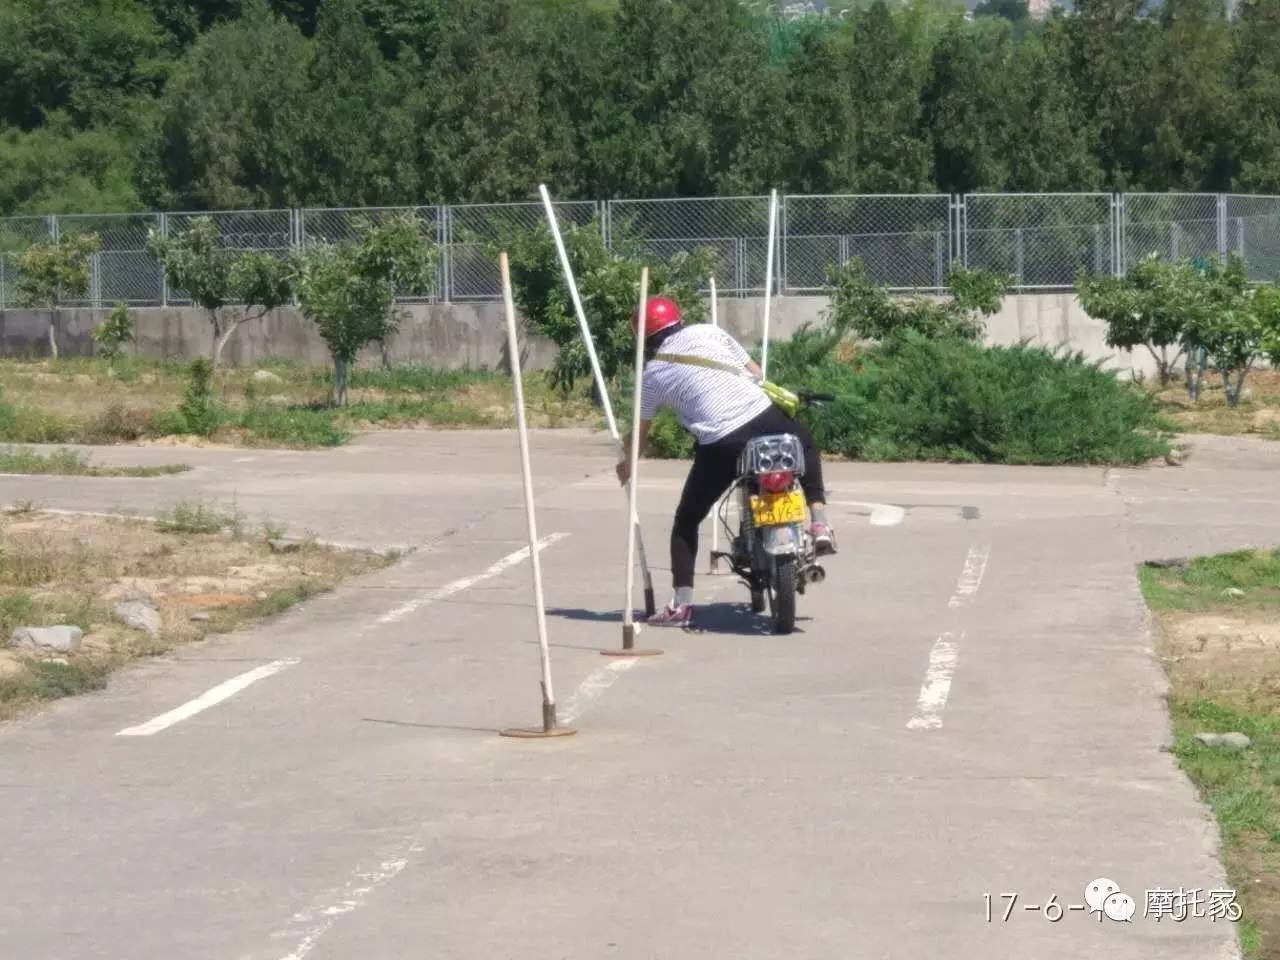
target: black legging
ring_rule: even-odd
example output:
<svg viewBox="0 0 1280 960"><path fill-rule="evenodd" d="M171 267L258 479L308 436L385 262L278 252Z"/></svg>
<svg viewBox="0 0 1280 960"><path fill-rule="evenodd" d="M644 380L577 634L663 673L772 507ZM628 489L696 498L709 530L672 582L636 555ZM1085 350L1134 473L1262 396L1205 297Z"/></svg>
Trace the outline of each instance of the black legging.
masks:
<svg viewBox="0 0 1280 960"><path fill-rule="evenodd" d="M804 452L805 470L801 483L808 503L825 502L821 460L810 432L803 424L789 417L775 405L722 439L713 443L698 446L676 511L671 537L671 559L674 587L693 587L699 525L736 478L738 458L747 442L755 437L773 434L790 433L800 440Z"/></svg>

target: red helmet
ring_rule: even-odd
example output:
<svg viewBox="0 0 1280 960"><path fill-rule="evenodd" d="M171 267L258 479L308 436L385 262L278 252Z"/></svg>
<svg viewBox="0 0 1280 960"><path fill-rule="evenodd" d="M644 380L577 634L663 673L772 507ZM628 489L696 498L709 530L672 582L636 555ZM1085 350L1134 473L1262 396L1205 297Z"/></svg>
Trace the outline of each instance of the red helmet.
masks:
<svg viewBox="0 0 1280 960"><path fill-rule="evenodd" d="M675 301L666 297L655 297L647 300L644 327L644 337L649 337L663 330L679 325L682 321L681 310ZM633 329L639 330L639 317L638 312L633 318Z"/></svg>

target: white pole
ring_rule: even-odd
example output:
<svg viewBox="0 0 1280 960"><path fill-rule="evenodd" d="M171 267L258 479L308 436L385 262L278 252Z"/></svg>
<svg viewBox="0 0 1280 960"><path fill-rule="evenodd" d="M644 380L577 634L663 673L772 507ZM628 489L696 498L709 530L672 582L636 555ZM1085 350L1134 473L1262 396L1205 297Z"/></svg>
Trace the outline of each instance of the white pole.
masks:
<svg viewBox="0 0 1280 960"><path fill-rule="evenodd" d="M767 377L770 328L770 314L772 301L778 206L777 189L771 191L769 210L768 233L768 246L766 264L766 274L761 368L763 375Z"/></svg>
<svg viewBox="0 0 1280 960"><path fill-rule="evenodd" d="M640 432L643 379L645 331L643 320L635 335L634 382L629 460L631 472L628 485L629 513L632 518L638 517L638 463L640 456ZM635 632L633 613L635 541L639 530L638 523L629 523L626 564L626 597L625 601L622 645L624 650L633 649ZM641 274L639 300L639 317L645 318L648 296L649 270L644 266Z"/></svg>
<svg viewBox="0 0 1280 960"><path fill-rule="evenodd" d="M539 190L569 291L604 410L608 427L620 460L624 450L595 348L594 341L590 331L548 189L545 184L539 184ZM633 512L630 520L636 528L636 547L638 551L645 587L645 606L647 615L653 615L656 611L652 580L638 518Z"/></svg>
<svg viewBox="0 0 1280 960"><path fill-rule="evenodd" d="M718 535L719 527L720 504L723 499L713 509L711 520L712 524L710 551L710 572L715 573L718 569L718 561L716 555L719 548L719 539ZM710 321L712 326L718 328L718 312L716 279L713 273L709 279L710 311Z"/></svg>
<svg viewBox="0 0 1280 960"><path fill-rule="evenodd" d="M541 576L533 488L522 382L519 345L510 279L508 254L502 251L499 258L515 404L531 565L533 573L534 596L541 661L541 678L543 725L544 731L552 731L557 727L555 702L551 675L542 580Z"/></svg>

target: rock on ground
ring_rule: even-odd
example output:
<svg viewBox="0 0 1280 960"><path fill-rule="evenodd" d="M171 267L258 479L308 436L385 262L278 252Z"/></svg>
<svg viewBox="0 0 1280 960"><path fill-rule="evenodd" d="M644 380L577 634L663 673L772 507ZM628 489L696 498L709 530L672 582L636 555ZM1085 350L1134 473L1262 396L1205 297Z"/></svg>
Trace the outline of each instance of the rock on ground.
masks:
<svg viewBox="0 0 1280 960"><path fill-rule="evenodd" d="M301 548L301 544L295 541L279 539L271 539L268 542L270 548L273 553L291 553L298 552Z"/></svg>
<svg viewBox="0 0 1280 960"><path fill-rule="evenodd" d="M258 370L252 375L252 379L255 384L264 385L270 384L271 385L281 384L283 381L281 377L271 371L265 370Z"/></svg>
<svg viewBox="0 0 1280 960"><path fill-rule="evenodd" d="M83 637L83 631L78 627L66 625L47 627L18 627L11 636L10 642L13 646L31 649L56 651L62 653L74 652L80 647Z"/></svg>
<svg viewBox="0 0 1280 960"><path fill-rule="evenodd" d="M153 638L159 635L161 628L161 618L159 612L148 603L138 600L128 600L117 604L114 609L114 615L123 623L133 629L139 630L146 633Z"/></svg>

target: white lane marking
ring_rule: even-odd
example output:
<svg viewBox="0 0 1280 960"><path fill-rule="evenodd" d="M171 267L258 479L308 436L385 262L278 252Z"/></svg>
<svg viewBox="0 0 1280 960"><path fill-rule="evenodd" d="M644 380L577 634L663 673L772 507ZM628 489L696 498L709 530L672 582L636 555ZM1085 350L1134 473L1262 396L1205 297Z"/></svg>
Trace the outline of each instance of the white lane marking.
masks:
<svg viewBox="0 0 1280 960"><path fill-rule="evenodd" d="M972 601L980 586L990 557L990 547L974 545L970 547L956 590L948 602L949 608L955 609Z"/></svg>
<svg viewBox="0 0 1280 960"><path fill-rule="evenodd" d="M408 601L380 616L376 622L380 624L388 624L398 622L419 609L460 592L478 583L495 576L529 558L531 549L526 546L501 559L479 574L457 580L427 592L421 596ZM537 545L538 552L567 537L568 533L552 533L540 539Z"/></svg>
<svg viewBox="0 0 1280 960"><path fill-rule="evenodd" d="M958 657L958 642L952 633L947 632L938 637L931 651L928 670L918 696L916 713L907 723L908 729L937 729L943 726L942 714L949 696L952 680ZM960 640L965 638L962 632Z"/></svg>
<svg viewBox="0 0 1280 960"><path fill-rule="evenodd" d="M869 521L872 526L894 526L902 523L906 515L906 510L899 506L875 502L847 501L831 501L830 504L834 506L846 506L865 507L871 511Z"/></svg>
<svg viewBox="0 0 1280 960"><path fill-rule="evenodd" d="M227 699L255 683L300 662L296 657L274 661L248 671L217 685L198 697L176 708L139 725L126 728L117 732L116 736L150 736L206 710Z"/></svg>
<svg viewBox="0 0 1280 960"><path fill-rule="evenodd" d="M570 698L564 703L560 716L561 721L567 725L578 718L608 689L613 685L621 674L629 670L638 662L634 659L617 659L597 669L584 680Z"/></svg>
<svg viewBox="0 0 1280 960"><path fill-rule="evenodd" d="M357 870L342 889L338 891L318 909L295 914L291 922L296 926L306 925L295 947L280 960L301 960L311 953L340 916L350 913L362 906L367 898L378 888L387 884L403 871L408 864L411 855L422 852L425 846L413 840L402 853L382 861L372 870ZM285 930L274 935L273 939L298 936L298 930Z"/></svg>

